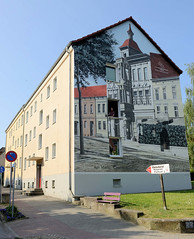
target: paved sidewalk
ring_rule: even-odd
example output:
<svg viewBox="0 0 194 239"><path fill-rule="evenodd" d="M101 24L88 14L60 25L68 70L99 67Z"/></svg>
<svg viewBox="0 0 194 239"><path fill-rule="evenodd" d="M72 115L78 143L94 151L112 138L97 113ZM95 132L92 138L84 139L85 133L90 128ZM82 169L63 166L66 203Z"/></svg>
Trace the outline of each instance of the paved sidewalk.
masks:
<svg viewBox="0 0 194 239"><path fill-rule="evenodd" d="M12 231L20 238L24 238L65 239L83 239L106 238L124 238L137 239L141 238L148 239L152 238L169 239L183 239L187 238L189 239L194 238L193 234L180 234L166 233L146 230L145 228L138 226L120 219L117 219L97 213L95 211L71 204L55 198L44 196L31 197L23 196L17 192L16 195L15 204L24 215L30 218L6 223L9 229L9 232ZM4 239L15 237L7 237Z"/></svg>

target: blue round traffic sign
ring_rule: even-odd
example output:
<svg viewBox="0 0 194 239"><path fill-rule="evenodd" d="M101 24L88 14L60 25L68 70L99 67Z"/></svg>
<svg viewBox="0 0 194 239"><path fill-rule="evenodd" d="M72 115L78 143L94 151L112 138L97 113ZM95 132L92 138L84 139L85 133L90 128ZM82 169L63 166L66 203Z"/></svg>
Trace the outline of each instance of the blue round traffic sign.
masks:
<svg viewBox="0 0 194 239"><path fill-rule="evenodd" d="M17 158L17 153L14 151L10 151L8 152L7 152L6 156L5 156L7 160L7 161L12 162L14 162Z"/></svg>
<svg viewBox="0 0 194 239"><path fill-rule="evenodd" d="M6 169L2 166L0 166L0 173L3 173L5 170Z"/></svg>

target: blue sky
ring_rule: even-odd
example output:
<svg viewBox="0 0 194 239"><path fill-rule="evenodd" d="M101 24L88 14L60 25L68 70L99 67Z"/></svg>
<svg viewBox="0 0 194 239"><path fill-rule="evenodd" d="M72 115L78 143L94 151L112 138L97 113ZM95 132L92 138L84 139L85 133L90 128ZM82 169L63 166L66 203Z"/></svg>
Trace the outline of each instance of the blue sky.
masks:
<svg viewBox="0 0 194 239"><path fill-rule="evenodd" d="M1 33L0 42L0 79L1 83L0 94L1 113L0 128L0 147L5 146L5 130L15 115L32 94L44 77L65 47L70 41L81 37L118 22L119 21L132 16L141 26L179 67L185 72L180 76L183 102L185 99L185 87L189 86L190 80L185 71L186 67L184 64L194 62L194 13L193 15L194 4L194 0L122 0L118 1L112 0L102 0L94 1L84 0L80 1L52 0L0 0L0 29Z"/></svg>

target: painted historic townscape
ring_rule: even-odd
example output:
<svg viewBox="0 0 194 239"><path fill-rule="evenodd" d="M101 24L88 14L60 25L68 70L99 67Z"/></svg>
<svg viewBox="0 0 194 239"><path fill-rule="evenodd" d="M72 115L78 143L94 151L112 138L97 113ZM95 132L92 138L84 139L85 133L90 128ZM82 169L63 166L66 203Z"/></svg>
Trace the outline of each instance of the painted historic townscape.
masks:
<svg viewBox="0 0 194 239"><path fill-rule="evenodd" d="M185 172L189 171L189 165L183 110L180 87L179 74L173 66L157 48L139 30L134 24L128 22L100 33L84 40L74 45L75 59L74 118L75 152L75 172L145 172L146 168L153 164L164 164L169 163L171 172Z"/></svg>

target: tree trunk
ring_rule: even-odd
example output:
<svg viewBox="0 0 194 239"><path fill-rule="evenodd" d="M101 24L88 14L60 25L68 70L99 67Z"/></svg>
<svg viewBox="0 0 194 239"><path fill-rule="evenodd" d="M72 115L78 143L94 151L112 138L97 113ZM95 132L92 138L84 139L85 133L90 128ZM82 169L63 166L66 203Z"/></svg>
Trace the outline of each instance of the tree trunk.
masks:
<svg viewBox="0 0 194 239"><path fill-rule="evenodd" d="M82 102L81 91L79 81L79 76L77 76L77 86L79 97L79 121L80 137L80 154L84 154L84 147L83 134L83 130L82 115Z"/></svg>

